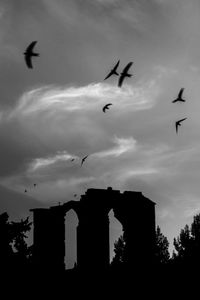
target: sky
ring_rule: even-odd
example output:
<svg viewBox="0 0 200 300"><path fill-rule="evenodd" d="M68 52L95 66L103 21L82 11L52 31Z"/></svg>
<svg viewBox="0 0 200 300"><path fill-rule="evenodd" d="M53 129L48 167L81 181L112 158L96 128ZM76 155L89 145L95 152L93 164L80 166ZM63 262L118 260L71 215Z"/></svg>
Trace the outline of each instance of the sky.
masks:
<svg viewBox="0 0 200 300"><path fill-rule="evenodd" d="M42 0L0 0L0 141L0 212L7 210L12 218L21 218L27 216L29 208L55 205L57 203L79 198L89 188L106 188L110 186L119 190L141 191L143 195L156 203L156 223L168 238L172 247L173 238L178 236L181 228L191 223L194 215L200 212L200 120L199 116L200 106L199 94L200 70L200 2L195 0ZM130 71L133 76L125 80L121 89L117 85L118 78L114 76L104 82L104 78L120 58L119 71L123 69L128 62L134 61ZM28 69L25 64L23 54L27 46L34 40L38 41L34 50L41 55L33 60L33 69ZM181 87L185 88L183 95L185 103L172 103ZM176 135L175 129L175 121L187 117ZM112 227L115 236L119 231L119 223L113 222ZM102 113L102 107L109 102L113 104L106 113ZM89 155L82 168L80 162L84 155Z"/></svg>

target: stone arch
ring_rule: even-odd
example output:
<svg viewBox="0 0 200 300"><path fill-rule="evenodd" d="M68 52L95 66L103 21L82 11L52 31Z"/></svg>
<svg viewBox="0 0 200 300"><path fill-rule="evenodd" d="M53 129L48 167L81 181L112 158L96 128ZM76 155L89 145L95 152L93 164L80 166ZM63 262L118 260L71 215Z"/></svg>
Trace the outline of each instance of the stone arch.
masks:
<svg viewBox="0 0 200 300"><path fill-rule="evenodd" d="M77 215L78 219L77 234L77 267L83 270L100 270L108 268L109 264L110 251L109 244L109 213L112 208L115 217L122 225L126 242L127 260L130 267L137 265L141 267L141 263L146 264L154 259L153 253L155 242L155 203L145 197L139 192L128 192L120 193L120 191L109 188L107 190L99 189L90 189L82 196L80 201L70 201L61 205L48 208L33 209L34 215L34 240L33 255L35 264L45 269L60 270L64 270L65 244L65 216L69 210L73 209Z"/></svg>
<svg viewBox="0 0 200 300"><path fill-rule="evenodd" d="M66 202L63 206L65 222L65 259L64 257L65 265L65 269L69 269L73 268L76 263L77 265L77 229L79 222L79 217L78 213L79 211L78 207L79 205L77 201L73 201ZM71 262L73 258L74 262Z"/></svg>
<svg viewBox="0 0 200 300"><path fill-rule="evenodd" d="M123 227L120 221L115 217L113 209L111 209L108 214L109 216L109 239L110 257L110 264L115 254L114 251L114 244L123 233Z"/></svg>
<svg viewBox="0 0 200 300"><path fill-rule="evenodd" d="M77 231L78 221L78 217L76 213L72 208L71 210L67 211L65 215L65 269L72 269L77 262Z"/></svg>

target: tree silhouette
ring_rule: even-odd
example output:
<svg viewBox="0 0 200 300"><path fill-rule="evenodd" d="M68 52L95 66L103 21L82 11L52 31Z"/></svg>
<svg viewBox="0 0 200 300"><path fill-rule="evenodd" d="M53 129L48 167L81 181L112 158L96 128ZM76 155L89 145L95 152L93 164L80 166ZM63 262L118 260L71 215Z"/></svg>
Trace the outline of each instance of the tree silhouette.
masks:
<svg viewBox="0 0 200 300"><path fill-rule="evenodd" d="M121 235L118 240L114 243L114 249L115 255L111 263L111 266L118 266L123 263L124 263L125 259L124 254L125 246L125 242L124 237L125 236Z"/></svg>
<svg viewBox="0 0 200 300"><path fill-rule="evenodd" d="M30 230L32 222L29 222L29 218L22 220L19 222L9 222L9 215L5 212L0 215L0 271L7 270L14 267L20 264L22 267L22 263L25 263L27 259L30 255L30 250L25 241L26 235L25 233Z"/></svg>
<svg viewBox="0 0 200 300"><path fill-rule="evenodd" d="M182 230L181 228L180 235L176 238L174 240L174 244L175 250L173 253L173 261L175 262L192 264L190 263L200 264L200 214L199 214L195 216L194 215L193 221L190 227L187 224Z"/></svg>
<svg viewBox="0 0 200 300"><path fill-rule="evenodd" d="M165 264L169 262L170 256L168 249L169 247L169 243L166 237L162 234L159 226L157 226L156 232L156 236L155 255L156 260L155 258L157 264ZM125 235L121 235L118 240L114 243L114 249L115 255L111 263L111 266L119 266L125 263L126 259L125 254L126 242L124 236Z"/></svg>
<svg viewBox="0 0 200 300"><path fill-rule="evenodd" d="M7 262L11 259L12 253L13 255L12 246L13 236L10 223L8 221L9 217L7 213L6 212L0 215L0 268L4 268L5 262Z"/></svg>
<svg viewBox="0 0 200 300"><path fill-rule="evenodd" d="M169 247L169 243L167 239L161 232L161 230L159 226L157 226L156 231L156 240L155 251L155 255L156 263L161 264L165 264L169 262L170 256L168 249Z"/></svg>
<svg viewBox="0 0 200 300"><path fill-rule="evenodd" d="M191 235L191 233L190 229L188 225L185 225L184 229L181 229L180 234L177 238L174 238L174 246L175 250L173 253L173 260L177 262L179 262L188 261L191 255L192 248L193 238Z"/></svg>
<svg viewBox="0 0 200 300"><path fill-rule="evenodd" d="M13 233L13 245L15 252L15 256L18 261L20 261L20 263L26 263L27 259L30 258L31 254L31 247L28 247L27 243L25 242L25 238L27 238L26 232L29 231L30 231L32 223L33 222L29 222L29 217L28 217L24 220L20 219L22 220L19 222L11 222L12 229Z"/></svg>

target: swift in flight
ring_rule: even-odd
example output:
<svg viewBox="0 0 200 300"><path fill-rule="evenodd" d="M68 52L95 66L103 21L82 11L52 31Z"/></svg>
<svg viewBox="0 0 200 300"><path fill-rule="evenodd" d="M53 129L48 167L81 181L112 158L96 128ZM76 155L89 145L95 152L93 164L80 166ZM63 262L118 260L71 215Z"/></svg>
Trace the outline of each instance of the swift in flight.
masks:
<svg viewBox="0 0 200 300"><path fill-rule="evenodd" d="M129 62L123 70L120 75L118 83L118 87L121 87L126 76L127 77L131 77L132 75L133 74L129 74L128 71L132 65L133 63L134 62Z"/></svg>
<svg viewBox="0 0 200 300"><path fill-rule="evenodd" d="M39 53L37 53L33 52L33 48L34 48L37 42L38 41L33 41L26 49L25 53L24 51L25 61L27 65L27 67L32 69L33 68L32 61L32 57L34 57L35 55L35 57L39 56Z"/></svg>
<svg viewBox="0 0 200 300"><path fill-rule="evenodd" d="M112 103L109 103L105 105L102 110L103 110L104 114L106 111L106 110L110 109L109 108L110 105L111 107Z"/></svg>
<svg viewBox="0 0 200 300"><path fill-rule="evenodd" d="M86 156L83 158L82 157L81 163L81 167L85 161L89 155L88 155Z"/></svg>
<svg viewBox="0 0 200 300"><path fill-rule="evenodd" d="M183 118L183 119L176 121L175 125L176 127L176 133L178 133L178 126L181 126L181 122L182 122L188 118Z"/></svg>
<svg viewBox="0 0 200 300"><path fill-rule="evenodd" d="M172 103L179 102L184 102L187 100L182 99L182 96L184 89L185 88L181 88L179 92L178 96L174 101L173 99Z"/></svg>
<svg viewBox="0 0 200 300"><path fill-rule="evenodd" d="M108 79L110 76L115 75L120 75L117 73L117 69L119 65L120 61L119 59L117 63L107 76L106 76L104 80Z"/></svg>

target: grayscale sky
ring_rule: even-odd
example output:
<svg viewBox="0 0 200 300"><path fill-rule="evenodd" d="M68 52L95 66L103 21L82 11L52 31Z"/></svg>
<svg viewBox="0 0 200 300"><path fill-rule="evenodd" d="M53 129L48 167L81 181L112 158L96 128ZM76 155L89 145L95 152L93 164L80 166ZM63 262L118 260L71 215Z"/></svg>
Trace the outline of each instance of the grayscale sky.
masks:
<svg viewBox="0 0 200 300"><path fill-rule="evenodd" d="M0 211L6 210L15 218L25 216L29 208L49 205L73 199L73 194L82 195L88 187L105 188L111 185L114 189L140 191L156 203L156 221L165 235L172 241L186 223L190 224L194 215L200 212L200 101L199 97L200 75L200 2L196 0L123 0L0 0L0 141ZM121 89L117 87L117 77L112 77L106 81L102 80L120 58L119 71L130 61L135 62L130 70L134 77L126 79ZM34 69L30 70L25 65L23 53L28 45L34 40L38 41L34 51L40 52L40 57L33 60ZM183 86L184 90L185 103L171 103ZM181 126L177 135L175 131L175 121L185 117L189 118ZM102 113L102 107L109 102L113 104L106 113ZM81 158L86 155L90 155L81 168L80 164ZM118 232L118 225L113 225L114 231ZM36 188L32 187L34 183L38 184ZM24 193L25 187L29 193Z"/></svg>

